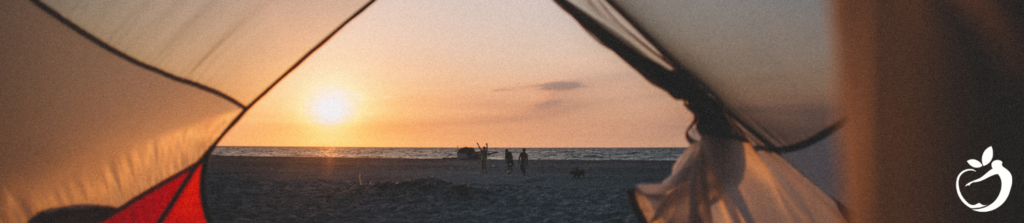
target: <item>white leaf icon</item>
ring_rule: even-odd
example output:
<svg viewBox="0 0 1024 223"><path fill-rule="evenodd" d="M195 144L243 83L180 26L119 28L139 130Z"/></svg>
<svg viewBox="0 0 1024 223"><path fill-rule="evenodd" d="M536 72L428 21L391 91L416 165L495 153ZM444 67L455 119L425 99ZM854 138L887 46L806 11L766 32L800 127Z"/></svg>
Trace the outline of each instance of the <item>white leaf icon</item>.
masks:
<svg viewBox="0 0 1024 223"><path fill-rule="evenodd" d="M986 166L992 161L993 157L993 149L991 146L987 148L983 153L981 163L982 161L982 166Z"/></svg>
<svg viewBox="0 0 1024 223"><path fill-rule="evenodd" d="M967 161L969 165L975 168L979 168L983 166L978 160L972 159L967 160Z"/></svg>

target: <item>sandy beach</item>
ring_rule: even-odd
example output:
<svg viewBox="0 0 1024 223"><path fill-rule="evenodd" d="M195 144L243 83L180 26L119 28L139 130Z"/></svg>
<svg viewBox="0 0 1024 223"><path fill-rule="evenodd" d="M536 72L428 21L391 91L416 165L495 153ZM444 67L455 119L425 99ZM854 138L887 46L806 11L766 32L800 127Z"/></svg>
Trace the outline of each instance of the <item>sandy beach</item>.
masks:
<svg viewBox="0 0 1024 223"><path fill-rule="evenodd" d="M482 174L480 160L367 159L349 158L297 158L213 156L210 161L205 182L209 219L215 222L636 222L624 191L638 183L659 182L670 173L671 161L597 161L531 160L525 176L520 173L518 163L513 174L506 174L504 160L490 160L487 174ZM569 173L575 166L587 171L585 179L572 179Z"/></svg>

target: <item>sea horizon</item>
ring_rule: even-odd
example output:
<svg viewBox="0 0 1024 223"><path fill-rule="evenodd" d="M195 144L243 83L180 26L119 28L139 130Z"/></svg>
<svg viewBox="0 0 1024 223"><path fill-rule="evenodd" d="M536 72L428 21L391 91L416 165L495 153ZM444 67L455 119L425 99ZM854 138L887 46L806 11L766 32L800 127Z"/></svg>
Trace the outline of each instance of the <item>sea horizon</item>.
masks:
<svg viewBox="0 0 1024 223"><path fill-rule="evenodd" d="M277 157L372 158L423 159L457 159L457 149L464 147L313 147L291 146L217 146L212 155L224 156ZM520 153L524 148L531 160L630 160L653 161L675 161L687 147L490 147L488 159L504 159L503 151L508 149L517 160Z"/></svg>

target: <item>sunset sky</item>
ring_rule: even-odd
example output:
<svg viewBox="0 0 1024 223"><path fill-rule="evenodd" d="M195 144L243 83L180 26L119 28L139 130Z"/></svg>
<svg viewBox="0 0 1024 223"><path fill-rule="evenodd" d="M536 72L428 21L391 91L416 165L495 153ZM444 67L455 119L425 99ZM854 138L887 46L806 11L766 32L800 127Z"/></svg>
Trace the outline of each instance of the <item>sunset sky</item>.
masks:
<svg viewBox="0 0 1024 223"><path fill-rule="evenodd" d="M687 147L684 133L692 118L682 103L650 84L611 51L598 43L552 1L468 1L455 4L448 1L378 1L357 17L253 107L222 141L221 145L240 146L429 147L475 146L478 142L498 147Z"/></svg>

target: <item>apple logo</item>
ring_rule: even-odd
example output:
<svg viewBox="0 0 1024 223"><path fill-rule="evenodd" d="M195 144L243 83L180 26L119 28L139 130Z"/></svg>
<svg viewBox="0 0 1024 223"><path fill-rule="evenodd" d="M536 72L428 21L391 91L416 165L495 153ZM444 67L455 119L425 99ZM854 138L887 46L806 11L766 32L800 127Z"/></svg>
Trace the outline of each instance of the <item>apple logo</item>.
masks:
<svg viewBox="0 0 1024 223"><path fill-rule="evenodd" d="M1010 190L1012 185L1012 174L1001 164L1003 164L1001 160L993 160L993 148L990 146L983 152L981 161L970 159L966 161L972 168L965 169L958 174L956 184L956 190L961 201L968 207L977 212L988 212L998 208L1008 199ZM974 183L982 181L994 176L998 176L1001 183L999 194L991 204L985 205L979 203L971 204L965 200L960 188L960 176L967 172L975 172L975 168L980 168L988 165L991 164L991 169L979 178L969 182L963 187L969 187Z"/></svg>

